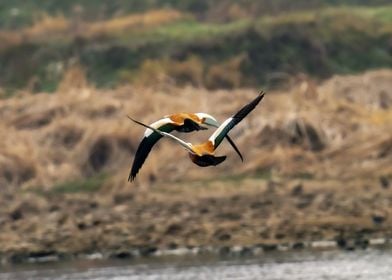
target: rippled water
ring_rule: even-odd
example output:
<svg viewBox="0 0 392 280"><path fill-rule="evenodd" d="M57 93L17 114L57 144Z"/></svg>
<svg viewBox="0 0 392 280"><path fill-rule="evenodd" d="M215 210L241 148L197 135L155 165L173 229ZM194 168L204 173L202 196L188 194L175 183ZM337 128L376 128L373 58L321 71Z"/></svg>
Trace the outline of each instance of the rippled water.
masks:
<svg viewBox="0 0 392 280"><path fill-rule="evenodd" d="M392 251L367 250L350 252L344 251L322 252L291 252L268 254L255 258L239 258L222 260L212 257L163 258L134 262L136 261L108 261L94 262L90 261L68 262L55 264L15 266L6 268L0 274L0 279L24 280L31 279L49 280L56 279L111 279L115 280L130 279L145 279L149 280L168 279L240 279L291 280L308 279L327 280L325 279L338 280L362 279L383 280L392 279Z"/></svg>

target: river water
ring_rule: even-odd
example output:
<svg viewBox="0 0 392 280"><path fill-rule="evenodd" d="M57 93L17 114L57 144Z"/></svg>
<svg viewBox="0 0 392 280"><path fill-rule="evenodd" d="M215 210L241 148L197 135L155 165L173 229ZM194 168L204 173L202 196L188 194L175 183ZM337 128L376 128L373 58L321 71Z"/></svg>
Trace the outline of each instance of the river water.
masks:
<svg viewBox="0 0 392 280"><path fill-rule="evenodd" d="M298 280L302 279L311 280L349 280L353 279L392 280L392 250L383 250L367 249L369 250L313 252L304 251L296 252L282 252L270 253L251 258L233 258L221 259L212 256L151 258L142 260L114 261L86 261L20 265L0 268L0 280L21 280L36 279L45 280L62 279L99 280L110 279L114 280L137 279L155 280L162 279L172 280L187 279L235 279Z"/></svg>

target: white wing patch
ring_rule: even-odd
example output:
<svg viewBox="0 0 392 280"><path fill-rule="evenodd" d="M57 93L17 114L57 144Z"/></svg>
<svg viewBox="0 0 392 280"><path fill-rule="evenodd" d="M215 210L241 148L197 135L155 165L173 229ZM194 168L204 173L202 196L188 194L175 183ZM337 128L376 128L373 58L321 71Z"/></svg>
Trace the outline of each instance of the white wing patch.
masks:
<svg viewBox="0 0 392 280"><path fill-rule="evenodd" d="M225 120L216 130L210 137L209 140L210 141L215 145L215 140L222 132L227 125L231 122L233 118L229 118Z"/></svg>
<svg viewBox="0 0 392 280"><path fill-rule="evenodd" d="M150 125L150 126L159 130L159 128L166 124L173 123L175 123L169 118L163 118L151 124ZM145 130L144 137L146 137L150 136L153 132L154 131L148 128Z"/></svg>
<svg viewBox="0 0 392 280"><path fill-rule="evenodd" d="M215 127L219 127L220 124L219 123L214 117L206 113L196 113L195 115L201 119L204 119L204 124Z"/></svg>
<svg viewBox="0 0 392 280"><path fill-rule="evenodd" d="M206 119L211 119L215 121L217 121L214 117L206 113L198 113L194 114L196 115L201 119L205 118Z"/></svg>

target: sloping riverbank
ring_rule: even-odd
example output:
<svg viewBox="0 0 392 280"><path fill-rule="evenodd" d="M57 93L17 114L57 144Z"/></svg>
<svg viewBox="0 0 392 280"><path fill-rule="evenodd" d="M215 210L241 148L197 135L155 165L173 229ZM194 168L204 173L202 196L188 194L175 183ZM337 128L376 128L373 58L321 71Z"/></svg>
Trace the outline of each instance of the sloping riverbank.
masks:
<svg viewBox="0 0 392 280"><path fill-rule="evenodd" d="M258 93L254 90L208 91L203 89L166 87L154 89L122 88L111 91L99 91L93 88L65 89L54 94L31 94L0 100L0 179L0 255L4 261L24 261L30 258L54 256L78 256L98 253L104 256L133 256L134 252L147 255L182 248L209 248L232 251L259 247L266 250L286 245L300 247L322 239L344 247L365 246L372 240L388 240L392 235L392 185L391 90L392 71L380 70L356 76L336 77L320 85L304 78L288 92L269 92L262 104L231 135L245 156L245 162L241 163L232 150L223 145L219 152L230 156L223 164L214 168L199 168L191 164L181 148L164 141L156 146L132 185L126 181L130 164L144 129L129 123L127 114L146 122L155 120L163 115L178 111L208 111L222 121ZM185 137L201 139L205 136L192 134ZM180 156L173 161L175 152Z"/></svg>

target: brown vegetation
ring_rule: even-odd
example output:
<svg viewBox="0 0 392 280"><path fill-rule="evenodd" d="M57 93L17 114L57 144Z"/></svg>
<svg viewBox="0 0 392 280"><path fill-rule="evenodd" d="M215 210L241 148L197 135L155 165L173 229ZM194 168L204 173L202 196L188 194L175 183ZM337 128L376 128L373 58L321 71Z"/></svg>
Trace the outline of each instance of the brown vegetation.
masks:
<svg viewBox="0 0 392 280"><path fill-rule="evenodd" d="M237 128L230 133L246 157L242 164L226 145L222 145L221 154L228 153L229 157L225 163L215 168L200 169L191 164L181 147L162 141L154 150L141 171L138 184L146 184L154 178L159 182L164 181L205 178L225 175L256 173L262 170L272 170L284 175L308 173L315 177L344 178L373 175L391 174L391 113L390 70L372 72L359 76L333 78L319 86L312 86L312 82L305 79L287 92L270 92L257 110ZM256 94L254 90L216 91L212 92L201 89L164 87L154 88L123 87L113 91L98 91L88 86L83 77L83 71L76 67L70 71L57 94L22 94L22 96L0 101L1 131L2 135L0 149L3 179L1 188L38 187L49 188L59 182L85 178L103 172L118 180L119 187L128 186L125 179L135 150L144 130L128 121L126 114L145 122L151 122L169 113L180 111L205 111L215 115L222 121L233 113ZM210 131L203 134L186 135L187 138L200 139L209 135ZM173 154L178 152L181 156L173 162ZM19 161L29 171L21 172ZM114 184L108 183L111 189Z"/></svg>

